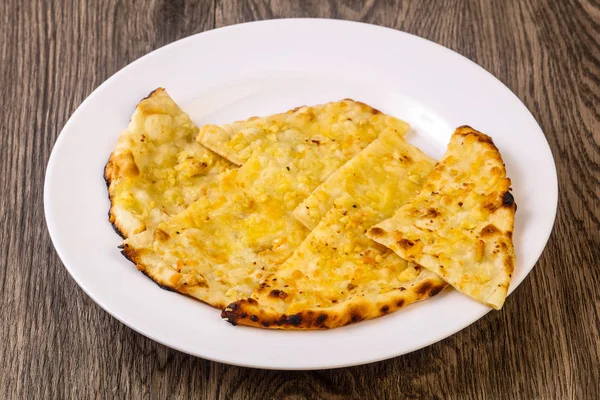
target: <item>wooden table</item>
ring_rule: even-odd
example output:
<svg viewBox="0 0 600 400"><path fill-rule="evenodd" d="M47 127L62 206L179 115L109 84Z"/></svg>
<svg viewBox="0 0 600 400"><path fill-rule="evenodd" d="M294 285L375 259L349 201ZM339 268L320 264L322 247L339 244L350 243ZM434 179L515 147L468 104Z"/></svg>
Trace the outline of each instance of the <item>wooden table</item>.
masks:
<svg viewBox="0 0 600 400"><path fill-rule="evenodd" d="M0 270L0 398L145 398L188 397L256 399L269 398L564 398L591 399L600 397L600 60L600 5L597 0L499 1L405 1L401 2L281 1L141 1L133 3L111 1L40 1L3 0L0 4ZM188 356L156 343L134 332L104 312L74 283L54 251L43 218L43 183L46 163L59 132L79 104L109 76L147 52L194 33L240 22L283 17L325 17L365 21L410 32L449 47L478 63L500 79L520 97L539 122L552 148L559 176L560 194L558 214L553 234L535 269L499 312L493 312L460 333L420 351L383 362L338 370L307 372L279 372L233 367Z"/></svg>

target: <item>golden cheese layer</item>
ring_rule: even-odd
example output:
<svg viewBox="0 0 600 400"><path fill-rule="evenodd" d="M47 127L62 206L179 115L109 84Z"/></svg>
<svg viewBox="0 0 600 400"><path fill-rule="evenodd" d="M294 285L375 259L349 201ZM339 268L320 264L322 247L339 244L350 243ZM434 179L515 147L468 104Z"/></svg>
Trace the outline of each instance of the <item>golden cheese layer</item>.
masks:
<svg viewBox="0 0 600 400"><path fill-rule="evenodd" d="M392 215L395 210L415 195L433 168L434 161L414 147L405 142L399 134L389 129L319 186L295 211L312 231L290 258L262 283L249 299L241 300L228 306L222 316L232 323L282 329L308 329L331 328L383 315L414 302L437 294L446 284L439 276L413 264L409 265L390 250L368 238L365 233L373 224Z"/></svg>
<svg viewBox="0 0 600 400"><path fill-rule="evenodd" d="M331 148L346 154L354 154L361 149L364 142L369 142L376 138L380 132L390 128L403 136L409 129L409 125L403 121L383 113L363 103L347 99L322 105L299 107L284 113L263 117L253 117L246 120L223 125L206 125L201 128L197 137L198 142L238 165L242 165L257 148L264 148L282 141L298 145L292 132L301 133L308 143L319 144L326 144Z"/></svg>
<svg viewBox="0 0 600 400"><path fill-rule="evenodd" d="M335 171L376 137L379 133L369 128L369 132L357 131L348 134L347 140L353 144L344 148L337 140L316 140L314 131L305 132L291 129L279 133L276 142L263 148L257 148L239 169L226 172L206 186L205 194L178 215L158 225L157 229L134 236L125 241L124 254L159 284L197 298L217 307L223 307L237 299L250 296L260 281L287 259L308 234L308 230L291 215L294 208Z"/></svg>
<svg viewBox="0 0 600 400"><path fill-rule="evenodd" d="M190 119L169 96L163 88L154 91L139 103L135 110L128 127L120 136L116 146L105 168L105 176L111 202L110 221L122 236L127 237L145 230L154 228L159 222L182 211L202 194L204 182L209 175L214 175L236 166L195 141L198 129Z"/></svg>

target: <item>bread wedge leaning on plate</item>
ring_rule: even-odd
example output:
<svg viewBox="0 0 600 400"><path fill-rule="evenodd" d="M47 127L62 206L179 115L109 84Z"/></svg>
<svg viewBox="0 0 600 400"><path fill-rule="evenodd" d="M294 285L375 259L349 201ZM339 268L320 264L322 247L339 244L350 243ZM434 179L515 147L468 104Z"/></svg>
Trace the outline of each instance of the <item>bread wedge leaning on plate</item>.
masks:
<svg viewBox="0 0 600 400"><path fill-rule="evenodd" d="M515 256L512 238L516 205L510 190L511 181L507 178L504 164L500 154L490 137L467 126L457 129L452 137L446 153L437 164L417 196L398 210L393 217L381 222L369 230L369 237L395 251L400 257L418 264L439 275L457 290L495 309L500 309L506 297L515 263Z"/></svg>

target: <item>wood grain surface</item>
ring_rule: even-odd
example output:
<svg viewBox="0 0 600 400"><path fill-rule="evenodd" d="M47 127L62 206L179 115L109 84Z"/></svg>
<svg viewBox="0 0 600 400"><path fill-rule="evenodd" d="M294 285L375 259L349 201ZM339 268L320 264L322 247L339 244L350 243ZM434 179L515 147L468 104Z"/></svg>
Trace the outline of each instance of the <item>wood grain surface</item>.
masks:
<svg viewBox="0 0 600 400"><path fill-rule="evenodd" d="M505 398L600 399L600 9L598 0L428 1L261 1L221 0L200 2L163 0L124 2L111 0L83 2L69 1L1 0L0 5L0 265L0 399L131 398L289 399L420 398L432 399ZM308 372L267 371L233 367L188 356L149 340L118 322L93 302L72 280L55 252L46 229L43 212L43 182L47 160L60 130L79 104L108 77L145 53L178 39L213 28L248 21L284 17L321 17L357 20L390 27L422 36L463 54L497 76L528 106L545 133L555 157L560 187L559 209L552 237L533 272L509 299L501 312L493 312L457 334L420 351L376 364L336 370Z"/></svg>

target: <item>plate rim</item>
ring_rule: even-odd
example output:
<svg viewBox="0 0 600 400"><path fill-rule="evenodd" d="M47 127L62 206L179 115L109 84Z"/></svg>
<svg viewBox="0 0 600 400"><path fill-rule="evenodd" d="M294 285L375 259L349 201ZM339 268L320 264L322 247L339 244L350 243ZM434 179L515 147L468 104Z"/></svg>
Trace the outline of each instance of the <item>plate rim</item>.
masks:
<svg viewBox="0 0 600 400"><path fill-rule="evenodd" d="M481 70L501 88L509 93L536 123L543 138L553 167L549 174L553 184L552 200L552 222L544 240L544 245L535 256L535 261L533 265L516 286L511 285L509 295L520 286L537 264L541 256L547 247L548 241L554 230L558 207L559 187L555 159L547 138L535 116L514 92L494 75L478 64L461 54L442 45L417 35L396 29L363 22L322 18L281 18L247 22L221 27L193 34L157 48L131 62L113 74L105 80L86 97L71 115L61 130L54 144L46 166L43 194L44 212L44 218L53 246L63 265L80 288L100 307L123 324L146 337L163 345L193 356L213 361L237 366L264 369L283 370L302 370L333 369L373 363L393 358L422 349L447 338L475 323L488 313L492 309L487 309L475 317L471 321L461 325L451 332L419 345L406 352L391 353L382 357L367 359L351 363L333 363L303 367L272 365L262 362L258 362L251 364L235 361L226 357L218 358L194 353L176 344L168 343L157 337L153 332L149 332L120 317L119 312L97 298L82 281L74 268L65 263L64 249L60 249L55 244L56 222L51 219L49 193L51 189L50 179L58 152L67 136L62 133L67 131L80 112L84 108L105 90L109 82L126 73L138 64L156 56L162 50L169 47L183 46L187 41L193 40L202 35L209 36L225 30L242 29L248 25L287 23L299 23L314 22L326 24L354 25L369 27L370 29L390 31L400 35L408 35L415 39L435 45L439 51L449 52Z"/></svg>

